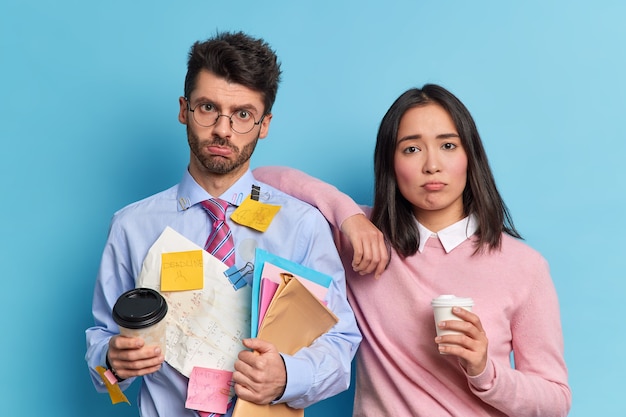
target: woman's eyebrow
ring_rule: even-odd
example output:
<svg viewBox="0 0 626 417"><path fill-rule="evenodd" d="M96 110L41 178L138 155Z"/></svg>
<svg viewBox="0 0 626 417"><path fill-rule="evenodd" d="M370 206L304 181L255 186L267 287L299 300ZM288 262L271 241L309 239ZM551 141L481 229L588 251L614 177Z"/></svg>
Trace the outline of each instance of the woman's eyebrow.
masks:
<svg viewBox="0 0 626 417"><path fill-rule="evenodd" d="M456 138L460 138L459 134L455 133L443 133L445 134L440 134L436 136L436 139L443 139Z"/></svg>
<svg viewBox="0 0 626 417"><path fill-rule="evenodd" d="M422 135L420 134L415 134L413 135L409 135L399 138L397 142L399 143L404 141L413 140L417 140L422 138Z"/></svg>
<svg viewBox="0 0 626 417"><path fill-rule="evenodd" d="M398 139L398 143L409 140L418 140L423 138L424 137L420 134L412 134L414 135L409 135L402 137ZM434 138L438 139L441 139L460 138L460 137L457 133L451 132L449 133L445 133L439 134Z"/></svg>

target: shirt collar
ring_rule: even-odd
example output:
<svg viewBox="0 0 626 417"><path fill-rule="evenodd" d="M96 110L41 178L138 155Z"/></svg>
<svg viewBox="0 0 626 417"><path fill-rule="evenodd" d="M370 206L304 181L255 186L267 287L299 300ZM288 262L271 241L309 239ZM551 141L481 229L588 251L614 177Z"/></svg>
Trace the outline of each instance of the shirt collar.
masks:
<svg viewBox="0 0 626 417"><path fill-rule="evenodd" d="M178 188L177 199L177 207L179 211L183 211L194 205L211 198L216 197L211 195L199 185L186 169ZM233 185L220 196L217 197L228 202L232 205L237 207L251 192L252 185L257 183L251 171L247 170L242 177L237 180Z"/></svg>
<svg viewBox="0 0 626 417"><path fill-rule="evenodd" d="M471 215L441 230L438 233L434 233L418 222L417 223L420 239L418 250L421 253L423 253L427 241L431 236L439 239L447 254L450 252L470 237L476 232L478 225L475 216Z"/></svg>

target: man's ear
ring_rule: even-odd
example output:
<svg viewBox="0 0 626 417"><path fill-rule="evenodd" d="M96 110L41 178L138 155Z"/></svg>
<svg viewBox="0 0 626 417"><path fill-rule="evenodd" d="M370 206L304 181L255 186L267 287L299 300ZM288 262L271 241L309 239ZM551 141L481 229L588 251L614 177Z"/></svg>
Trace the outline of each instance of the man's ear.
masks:
<svg viewBox="0 0 626 417"><path fill-rule="evenodd" d="M259 135L259 139L263 139L268 135L270 123L271 123L272 115L273 114L270 113L266 114L261 124L261 127Z"/></svg>
<svg viewBox="0 0 626 417"><path fill-rule="evenodd" d="M188 119L187 101L183 96L179 97L179 105L180 107L179 112L178 119L181 124L183 124L187 125Z"/></svg>

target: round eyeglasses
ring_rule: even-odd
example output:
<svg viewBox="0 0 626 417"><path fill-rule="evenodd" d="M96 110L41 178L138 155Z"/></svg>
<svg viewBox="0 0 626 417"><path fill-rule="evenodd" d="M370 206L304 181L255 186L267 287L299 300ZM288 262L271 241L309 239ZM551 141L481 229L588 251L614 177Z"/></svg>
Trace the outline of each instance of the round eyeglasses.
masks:
<svg viewBox="0 0 626 417"><path fill-rule="evenodd" d="M240 134L246 134L253 130L255 126L260 124L264 120L265 114L262 115L259 121L255 121L253 114L248 110L242 109L234 111L230 116L228 115L219 113L216 107L211 103L199 103L192 110L189 99L185 98L187 105L188 111L192 112L195 122L199 125L205 127L210 127L216 124L220 117L229 117L231 130Z"/></svg>

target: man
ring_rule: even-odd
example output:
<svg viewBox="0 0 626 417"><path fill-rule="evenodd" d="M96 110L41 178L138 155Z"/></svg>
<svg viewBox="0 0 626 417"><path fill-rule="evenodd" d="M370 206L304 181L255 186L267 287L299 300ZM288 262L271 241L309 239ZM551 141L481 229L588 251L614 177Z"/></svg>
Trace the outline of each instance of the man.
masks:
<svg viewBox="0 0 626 417"><path fill-rule="evenodd" d="M95 326L87 330L87 360L94 384L100 392L106 389L95 369L99 366L113 370L123 390L138 376L143 376L139 404L142 417L165 416L198 416L197 412L185 408L188 379L164 361L165 352L153 346L146 346L141 338L122 337L111 315L114 303L122 293L135 287L146 253L167 226L203 248L214 226L204 206L205 201L218 198L228 202L226 225L231 229L234 248L226 257L233 255L235 266L242 269L249 260L251 245L332 276L333 281L325 301L340 321L312 344L293 355L281 354L271 343L258 339L245 339L232 376L236 397L258 404L283 403L295 408L303 408L347 389L350 375L350 362L361 339L351 310L346 300L344 272L327 223L317 210L269 186L256 181L249 168L251 156L259 139L267 136L272 117L271 110L275 99L281 72L276 55L262 39L254 39L242 33L221 33L203 43L196 42L190 49L184 95L180 100L179 121L186 126L190 153L190 162L181 182L174 187L125 207L114 215L96 283L93 304ZM260 187L260 202L281 206L268 229L263 233L232 221L228 218L240 203L241 197L250 194L252 186Z"/></svg>

